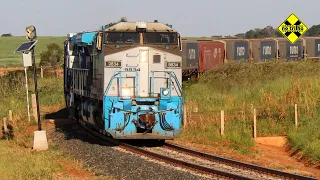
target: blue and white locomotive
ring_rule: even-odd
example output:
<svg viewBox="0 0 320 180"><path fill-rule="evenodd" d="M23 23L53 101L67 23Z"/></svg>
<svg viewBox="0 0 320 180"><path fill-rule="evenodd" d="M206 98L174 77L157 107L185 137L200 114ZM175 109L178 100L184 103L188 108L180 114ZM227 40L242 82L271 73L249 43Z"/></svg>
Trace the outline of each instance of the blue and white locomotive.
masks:
<svg viewBox="0 0 320 180"><path fill-rule="evenodd" d="M64 80L65 100L70 113L70 117L76 118L82 124L100 131L99 132L117 139L156 139L160 140L173 139L180 133L183 122L183 108L184 102L182 86L182 46L180 34L169 25L156 22L121 22L104 26L97 31L69 34L64 44L65 59Z"/></svg>

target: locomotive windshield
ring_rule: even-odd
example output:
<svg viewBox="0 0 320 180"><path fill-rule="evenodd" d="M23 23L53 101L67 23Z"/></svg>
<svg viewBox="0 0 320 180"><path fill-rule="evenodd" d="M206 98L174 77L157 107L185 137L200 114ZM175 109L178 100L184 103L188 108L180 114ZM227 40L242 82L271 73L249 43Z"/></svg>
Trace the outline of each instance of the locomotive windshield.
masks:
<svg viewBox="0 0 320 180"><path fill-rule="evenodd" d="M105 36L105 43L120 43L131 44L140 43L139 33L137 32L107 32Z"/></svg>
<svg viewBox="0 0 320 180"><path fill-rule="evenodd" d="M178 44L177 41L177 33L158 32L157 32L146 32L148 33L144 33L143 38L144 36L144 43L147 44L174 44L174 45Z"/></svg>

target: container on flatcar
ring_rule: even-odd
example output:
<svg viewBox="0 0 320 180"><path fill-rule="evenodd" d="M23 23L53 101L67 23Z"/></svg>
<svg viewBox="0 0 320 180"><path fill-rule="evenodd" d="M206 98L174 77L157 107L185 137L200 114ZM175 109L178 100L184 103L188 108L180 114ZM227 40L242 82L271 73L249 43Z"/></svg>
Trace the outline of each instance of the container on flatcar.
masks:
<svg viewBox="0 0 320 180"><path fill-rule="evenodd" d="M267 39L250 39L251 48L252 52L251 57L252 58L254 62L259 62L277 59L278 55L278 41L274 39L269 38L271 39L265 38Z"/></svg>
<svg viewBox="0 0 320 180"><path fill-rule="evenodd" d="M199 74L198 73L199 63L199 42L195 41L193 41L183 40L182 45L183 43L182 60L182 73L184 77L189 77L194 74L195 75Z"/></svg>
<svg viewBox="0 0 320 180"><path fill-rule="evenodd" d="M320 37L305 37L301 38L305 41L306 48L304 49L306 50L305 53L308 59L319 59L320 57Z"/></svg>
<svg viewBox="0 0 320 180"><path fill-rule="evenodd" d="M299 60L304 58L304 46L303 39L299 39L293 44L289 42L286 38L277 38L279 50L279 59L282 60Z"/></svg>
<svg viewBox="0 0 320 180"><path fill-rule="evenodd" d="M225 52L226 46L225 42L217 40L206 41L200 40L199 43L200 50L199 67L199 72L203 72L217 67L223 64L224 64L225 56Z"/></svg>
<svg viewBox="0 0 320 180"><path fill-rule="evenodd" d="M226 59L229 61L236 60L234 61L243 60L248 61L250 58L250 53L251 55L250 48L250 41L246 39L226 39L222 41L225 41L226 43Z"/></svg>

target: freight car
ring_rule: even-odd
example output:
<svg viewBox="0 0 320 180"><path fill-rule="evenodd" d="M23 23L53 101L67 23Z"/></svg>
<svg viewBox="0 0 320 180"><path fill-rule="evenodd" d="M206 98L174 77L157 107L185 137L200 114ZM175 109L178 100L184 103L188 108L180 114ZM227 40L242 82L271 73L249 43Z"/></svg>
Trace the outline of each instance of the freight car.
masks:
<svg viewBox="0 0 320 180"><path fill-rule="evenodd" d="M302 39L306 42L304 44L305 46L305 55L306 57L304 58L313 59L320 59L320 37L306 37Z"/></svg>
<svg viewBox="0 0 320 180"><path fill-rule="evenodd" d="M269 38L265 38L267 39L252 39L250 40L251 46L252 51L251 49L252 54L251 55L251 59L255 62L263 62L271 60L274 60L278 58L278 41L275 39Z"/></svg>
<svg viewBox="0 0 320 180"><path fill-rule="evenodd" d="M305 55L304 54L305 52L304 47L304 39L299 39L293 44L289 42L286 38L279 38L277 39L278 43L279 59L286 60L299 60L304 59Z"/></svg>
<svg viewBox="0 0 320 180"><path fill-rule="evenodd" d="M227 58L226 56L227 61L249 61L250 59L251 50L250 47L250 41L246 39L228 39L223 41L227 42L226 43L227 48L226 49L227 53L226 54Z"/></svg>
<svg viewBox="0 0 320 180"><path fill-rule="evenodd" d="M215 68L219 66L224 64L225 58L225 54L226 46L225 42L221 41L207 41L202 40L198 41L183 41L183 45L182 58L183 56L182 66L183 78L186 79L192 78L192 79L196 78L202 73L210 69Z"/></svg>
<svg viewBox="0 0 320 180"><path fill-rule="evenodd" d="M182 56L182 65L183 79L189 79L193 77L199 77L199 74L211 69L212 69L231 61L243 61L262 62L279 59L287 61L309 59L320 59L320 37L304 37L299 39L293 44L289 42L286 38L275 38L253 39L225 39L203 40L182 40L183 47Z"/></svg>
<svg viewBox="0 0 320 180"><path fill-rule="evenodd" d="M64 43L65 61L64 77L65 99L71 116L81 123L115 139L155 139L160 140L173 139L179 134L183 120L183 108L184 102L182 86L182 59L181 55L182 47L180 35L171 26L156 22L122 22L107 25L96 31L70 34Z"/></svg>

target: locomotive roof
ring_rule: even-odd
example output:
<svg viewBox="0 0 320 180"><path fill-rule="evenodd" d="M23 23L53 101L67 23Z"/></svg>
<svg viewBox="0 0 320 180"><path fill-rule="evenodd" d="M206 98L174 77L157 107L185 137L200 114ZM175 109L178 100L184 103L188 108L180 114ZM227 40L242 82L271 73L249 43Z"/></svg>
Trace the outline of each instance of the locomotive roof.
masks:
<svg viewBox="0 0 320 180"><path fill-rule="evenodd" d="M136 32L136 22L122 22L118 23L105 29L105 31L112 32L120 32L118 31L124 32L122 31L129 32ZM168 26L162 23L156 22L146 22L147 27L146 30L148 32L177 32Z"/></svg>

